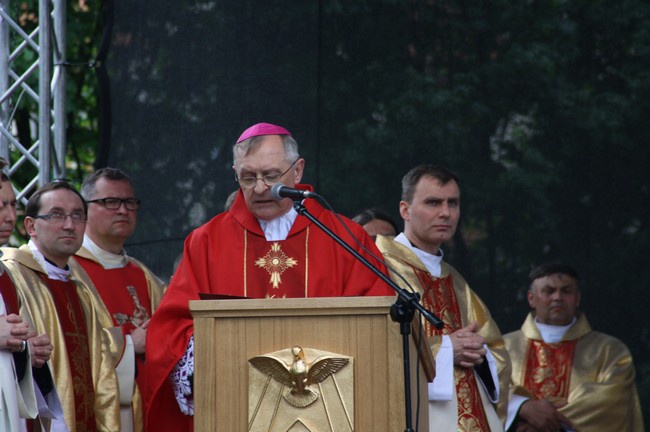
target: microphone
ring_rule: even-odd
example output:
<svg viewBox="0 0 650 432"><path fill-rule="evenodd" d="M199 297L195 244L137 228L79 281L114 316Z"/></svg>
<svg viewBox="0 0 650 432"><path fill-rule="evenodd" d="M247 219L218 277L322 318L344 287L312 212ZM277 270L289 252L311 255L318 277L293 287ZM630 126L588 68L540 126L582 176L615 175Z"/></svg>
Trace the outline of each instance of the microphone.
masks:
<svg viewBox="0 0 650 432"><path fill-rule="evenodd" d="M290 198L294 200L301 200L307 198L315 198L320 197L316 193L305 190L298 189L289 187L281 183L278 183L272 186L271 193L273 198L278 201L284 198Z"/></svg>

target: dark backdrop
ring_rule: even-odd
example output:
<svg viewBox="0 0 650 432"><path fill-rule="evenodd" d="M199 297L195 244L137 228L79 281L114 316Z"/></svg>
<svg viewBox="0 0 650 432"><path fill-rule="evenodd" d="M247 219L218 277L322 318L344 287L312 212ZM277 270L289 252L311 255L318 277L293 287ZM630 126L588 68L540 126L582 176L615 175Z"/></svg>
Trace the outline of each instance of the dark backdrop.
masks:
<svg viewBox="0 0 650 432"><path fill-rule="evenodd" d="M650 385L650 323L646 314L650 278L644 270L649 254L650 130L649 5L642 1L574 1L494 2L361 0L349 1L191 1L115 2L115 23L108 60L113 118L109 164L129 172L143 201L138 228L127 249L165 279L171 276L173 260L181 253L183 239L191 230L221 211L227 195L237 187L233 177L231 146L244 128L259 121L281 124L293 132L307 161L305 178L341 212L349 216L366 207L379 206L397 217L401 177L408 169L421 162L441 163L460 173L463 215L457 240L446 247L447 256L488 305L504 333L518 328L529 308L525 300L526 276L532 265L559 258L576 266L585 280L582 306L595 328L623 339L635 355L643 401L647 401Z"/></svg>

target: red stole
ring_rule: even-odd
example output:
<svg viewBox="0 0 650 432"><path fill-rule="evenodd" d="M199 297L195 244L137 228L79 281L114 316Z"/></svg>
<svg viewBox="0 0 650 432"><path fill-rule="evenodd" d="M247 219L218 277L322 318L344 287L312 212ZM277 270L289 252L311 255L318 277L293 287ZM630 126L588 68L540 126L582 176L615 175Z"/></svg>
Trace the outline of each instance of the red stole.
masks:
<svg viewBox="0 0 650 432"><path fill-rule="evenodd" d="M423 289L422 300L424 307L436 314L444 323L444 327L439 330L427 323L424 325L427 336L434 336L448 335L463 327L460 310L453 285L453 280L451 275L441 278L434 277L428 272L412 267ZM458 431L486 431L490 430L483 407L481 398L473 370L454 366L454 374L458 406Z"/></svg>
<svg viewBox="0 0 650 432"><path fill-rule="evenodd" d="M63 331L64 338L73 381L75 410L76 431L97 431L94 409L94 393L88 336L83 308L77 293L75 284L70 281L66 282L50 279L43 276L43 280L50 291L54 301L60 325Z"/></svg>
<svg viewBox="0 0 650 432"><path fill-rule="evenodd" d="M136 326L140 326L152 316L151 304L146 277L142 269L130 261L124 268L106 269L100 264L92 260L76 256L75 258L88 274L100 295L116 326L120 326L125 335L130 334ZM144 373L145 363L144 355L138 354L136 360L138 373L136 379L139 389L144 383Z"/></svg>
<svg viewBox="0 0 650 432"><path fill-rule="evenodd" d="M567 400L569 390L572 366L577 339L552 344L539 340L529 340L522 370L524 387L531 391L536 399L556 399Z"/></svg>
<svg viewBox="0 0 650 432"><path fill-rule="evenodd" d="M13 283L6 270L0 275L0 294L5 302L6 314L19 314L19 306L18 299L15 287Z"/></svg>

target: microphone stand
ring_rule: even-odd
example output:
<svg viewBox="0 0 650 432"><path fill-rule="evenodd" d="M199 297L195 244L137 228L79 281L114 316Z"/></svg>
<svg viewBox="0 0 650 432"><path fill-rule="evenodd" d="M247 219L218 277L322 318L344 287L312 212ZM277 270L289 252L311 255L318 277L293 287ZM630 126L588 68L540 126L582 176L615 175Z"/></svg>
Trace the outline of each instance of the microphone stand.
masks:
<svg viewBox="0 0 650 432"><path fill-rule="evenodd" d="M392 320L400 324L400 331L402 335L404 374L406 426L405 432L414 432L412 425L410 371L409 337L411 332L411 324L416 308L424 318L434 326L439 329L445 326L443 322L419 303L419 294L407 291L396 284L387 276L311 214L299 200L294 200L293 206L297 213L308 218L313 223L392 288L398 295L396 302L391 306L390 313Z"/></svg>

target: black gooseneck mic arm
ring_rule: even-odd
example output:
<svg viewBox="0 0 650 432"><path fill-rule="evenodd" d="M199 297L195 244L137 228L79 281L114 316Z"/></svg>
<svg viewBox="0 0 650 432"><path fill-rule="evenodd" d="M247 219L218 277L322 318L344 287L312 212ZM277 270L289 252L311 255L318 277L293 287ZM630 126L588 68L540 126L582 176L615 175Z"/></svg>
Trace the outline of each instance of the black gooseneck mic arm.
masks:
<svg viewBox="0 0 650 432"><path fill-rule="evenodd" d="M403 349L406 425L405 432L414 432L412 425L410 375L409 337L411 330L411 324L416 308L425 319L438 329L444 326L443 321L422 306L419 302L419 295L405 290L395 283L387 276L322 223L311 214L299 200L294 200L293 207L299 214L306 217L330 237L392 288L398 295L396 303L391 306L390 314L393 321L400 323L400 331L402 335Z"/></svg>
<svg viewBox="0 0 650 432"><path fill-rule="evenodd" d="M419 302L419 294L407 291L402 288L394 282L387 276L334 233L311 214L300 201L294 201L294 209L301 215L306 217L357 259L361 262L387 284L397 293L400 300L409 303L413 303L413 307L419 311L435 328L440 329L445 325L443 321L425 308Z"/></svg>

